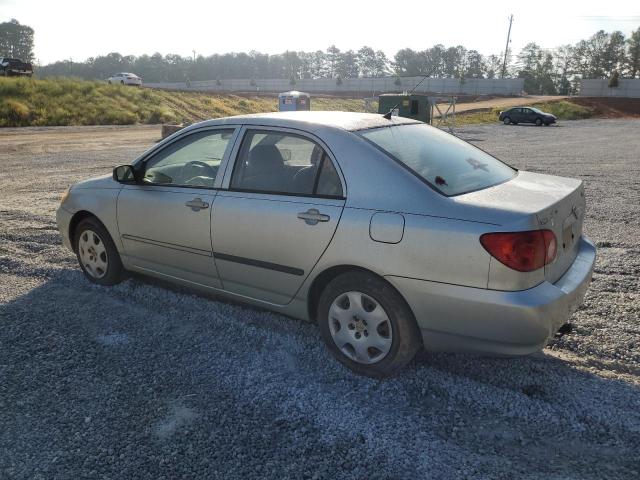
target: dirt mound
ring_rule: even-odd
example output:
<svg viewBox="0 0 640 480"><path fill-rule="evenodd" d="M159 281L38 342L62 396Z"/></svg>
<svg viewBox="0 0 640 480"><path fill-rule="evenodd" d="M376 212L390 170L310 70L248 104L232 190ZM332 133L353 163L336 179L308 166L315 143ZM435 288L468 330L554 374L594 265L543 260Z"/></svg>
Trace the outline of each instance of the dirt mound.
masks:
<svg viewBox="0 0 640 480"><path fill-rule="evenodd" d="M574 97L569 100L576 104L589 108L592 112L592 117L605 118L617 118L640 117L640 98L621 98L599 97Z"/></svg>

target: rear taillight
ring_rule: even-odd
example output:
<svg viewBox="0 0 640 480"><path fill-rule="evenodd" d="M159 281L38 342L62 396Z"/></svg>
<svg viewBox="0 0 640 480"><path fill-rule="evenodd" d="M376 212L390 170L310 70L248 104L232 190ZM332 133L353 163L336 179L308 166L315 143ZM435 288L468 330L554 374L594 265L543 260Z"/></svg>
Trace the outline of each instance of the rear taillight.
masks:
<svg viewBox="0 0 640 480"><path fill-rule="evenodd" d="M555 258L557 251L557 243L555 235L551 230L536 230L534 231L512 232L499 232L483 234L480 238L481 244L492 256L505 265L517 271L526 272L537 270L552 262Z"/></svg>

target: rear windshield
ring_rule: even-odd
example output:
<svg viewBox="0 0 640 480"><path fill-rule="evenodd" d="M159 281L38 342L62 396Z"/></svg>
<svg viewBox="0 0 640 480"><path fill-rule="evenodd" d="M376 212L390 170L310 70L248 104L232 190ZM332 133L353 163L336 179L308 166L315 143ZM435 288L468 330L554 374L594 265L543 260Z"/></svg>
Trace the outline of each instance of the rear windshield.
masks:
<svg viewBox="0 0 640 480"><path fill-rule="evenodd" d="M447 196L457 195L486 188L507 181L515 176L515 170L488 154L470 144L436 128L421 124L410 124L364 130L357 133L412 171L439 192Z"/></svg>

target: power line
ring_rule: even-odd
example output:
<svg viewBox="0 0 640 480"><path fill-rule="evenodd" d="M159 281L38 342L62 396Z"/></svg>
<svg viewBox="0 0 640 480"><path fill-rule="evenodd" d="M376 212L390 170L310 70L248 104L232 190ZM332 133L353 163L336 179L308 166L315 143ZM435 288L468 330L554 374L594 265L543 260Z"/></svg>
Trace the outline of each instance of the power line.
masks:
<svg viewBox="0 0 640 480"><path fill-rule="evenodd" d="M622 21L628 21L635 22L640 21L640 15L622 16L598 16L596 15L592 16L580 15L576 18L588 19L599 20Z"/></svg>

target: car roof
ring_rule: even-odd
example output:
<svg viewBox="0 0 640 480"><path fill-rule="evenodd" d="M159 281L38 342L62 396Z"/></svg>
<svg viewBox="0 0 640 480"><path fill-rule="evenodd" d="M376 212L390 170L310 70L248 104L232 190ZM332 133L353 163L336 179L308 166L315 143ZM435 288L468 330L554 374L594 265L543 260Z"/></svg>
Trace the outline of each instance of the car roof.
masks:
<svg viewBox="0 0 640 480"><path fill-rule="evenodd" d="M384 118L382 114L330 111L291 111L287 112L276 112L257 114L240 115L205 121L197 124L199 126L209 126L229 124L238 124L287 127L294 128L303 128L309 130L320 127L325 127L353 131L396 125L422 123L418 121L402 117L393 116L389 119Z"/></svg>

